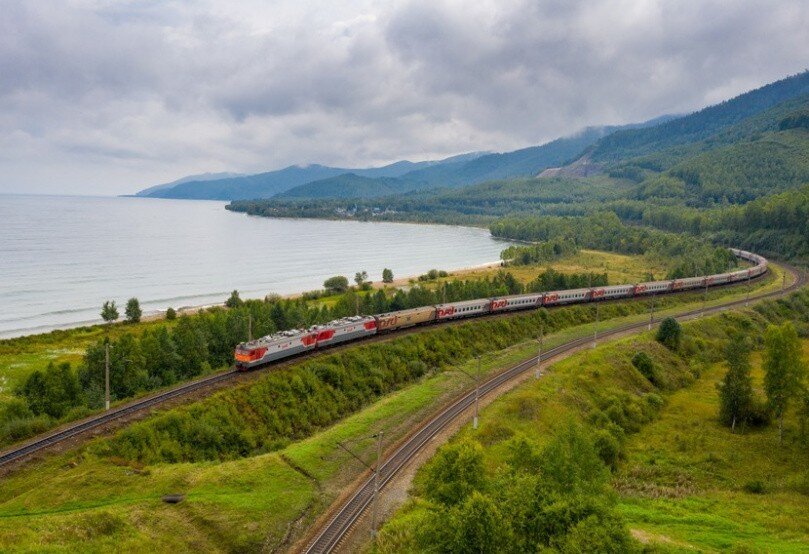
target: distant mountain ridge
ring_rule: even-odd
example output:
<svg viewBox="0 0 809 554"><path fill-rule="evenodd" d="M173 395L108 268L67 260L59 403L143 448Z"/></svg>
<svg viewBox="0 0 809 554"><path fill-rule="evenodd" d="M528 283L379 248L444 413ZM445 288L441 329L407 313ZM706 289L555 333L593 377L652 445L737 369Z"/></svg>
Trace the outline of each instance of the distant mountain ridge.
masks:
<svg viewBox="0 0 809 554"><path fill-rule="evenodd" d="M206 173L188 176L166 183L155 185L142 190L135 194L135 196L148 197L161 190L165 190L187 182L200 182L224 179L244 176L244 174L229 172L220 172L218 173Z"/></svg>
<svg viewBox="0 0 809 554"><path fill-rule="evenodd" d="M137 196L167 198L227 200L240 199L267 198L300 185L349 173L368 178L393 178L417 170L445 164L462 163L488 153L482 152L474 152L450 157L443 160L435 160L416 162L400 161L381 167L357 169L332 167L315 164L304 166L291 166L278 170L251 175L242 175L216 179L195 179L191 177L183 178L172 184L153 187L138 192Z"/></svg>

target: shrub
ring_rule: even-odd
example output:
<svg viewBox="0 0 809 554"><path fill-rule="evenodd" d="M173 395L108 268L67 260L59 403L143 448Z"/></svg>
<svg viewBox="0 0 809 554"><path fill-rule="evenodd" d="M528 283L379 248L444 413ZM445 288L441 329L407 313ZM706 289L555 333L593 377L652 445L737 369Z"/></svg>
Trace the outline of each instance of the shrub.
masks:
<svg viewBox="0 0 809 554"><path fill-rule="evenodd" d="M166 320L172 321L176 319L177 317L177 313L175 309L171 307L169 307L166 311L166 312L165 316Z"/></svg>
<svg viewBox="0 0 809 554"><path fill-rule="evenodd" d="M610 469L615 469L622 454L622 447L619 441L608 431L604 429L600 429L594 432L594 445L599 457Z"/></svg>
<svg viewBox="0 0 809 554"><path fill-rule="evenodd" d="M656 334L656 340L671 350L676 350L679 348L682 338L682 328L679 322L675 319L671 317L667 317L662 322Z"/></svg>
<svg viewBox="0 0 809 554"><path fill-rule="evenodd" d="M760 480L753 480L745 483L743 487L744 491L753 494L764 494L766 491L766 487L764 483Z"/></svg>
<svg viewBox="0 0 809 554"><path fill-rule="evenodd" d="M633 356L632 361L633 366L646 378L653 384L657 386L659 385L659 378L652 359L645 352L639 351Z"/></svg>

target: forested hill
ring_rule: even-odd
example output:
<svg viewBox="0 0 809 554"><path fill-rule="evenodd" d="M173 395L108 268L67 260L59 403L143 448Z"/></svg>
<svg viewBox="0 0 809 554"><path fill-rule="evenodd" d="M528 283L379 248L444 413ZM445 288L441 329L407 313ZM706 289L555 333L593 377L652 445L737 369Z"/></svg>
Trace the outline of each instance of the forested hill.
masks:
<svg viewBox="0 0 809 554"><path fill-rule="evenodd" d="M809 93L809 70L767 85L716 105L711 106L695 113L648 128L618 131L601 139L592 149L591 158L596 161L605 162L613 162L647 154L674 146L701 141L725 129L787 100Z"/></svg>
<svg viewBox="0 0 809 554"><path fill-rule="evenodd" d="M296 199L307 198L311 199L326 198L368 198L389 195L393 195L413 190L415 183L401 179L380 177L381 178L371 178L349 173L300 185L279 194L274 198L285 199Z"/></svg>

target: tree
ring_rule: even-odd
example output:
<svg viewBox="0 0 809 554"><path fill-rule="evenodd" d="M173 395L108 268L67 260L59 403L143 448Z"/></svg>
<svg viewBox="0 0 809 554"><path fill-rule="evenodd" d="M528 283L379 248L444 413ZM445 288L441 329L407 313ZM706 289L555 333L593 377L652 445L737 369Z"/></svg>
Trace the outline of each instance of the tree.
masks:
<svg viewBox="0 0 809 554"><path fill-rule="evenodd" d="M344 292L348 289L348 279L343 276L334 276L324 281L323 285L327 292L334 294Z"/></svg>
<svg viewBox="0 0 809 554"><path fill-rule="evenodd" d="M38 415L45 414L56 419L60 418L72 408L81 404L81 390L78 379L67 361L56 366L52 361L43 372L38 370L29 375L22 387L21 391L33 413Z"/></svg>
<svg viewBox="0 0 809 554"><path fill-rule="evenodd" d="M801 345L796 331L793 325L788 322L780 326L769 326L764 336L765 348L763 364L765 373L764 380L764 386L768 401L768 407L771 413L779 420L779 443L783 438L783 419L790 402L800 391L806 370L801 358Z"/></svg>
<svg viewBox="0 0 809 554"><path fill-rule="evenodd" d="M367 271L363 271L355 273L354 281L358 287L362 288L364 284L367 280L368 279L368 275Z"/></svg>
<svg viewBox="0 0 809 554"><path fill-rule="evenodd" d="M382 274L382 281L385 283L392 283L394 279L393 273L391 269L387 268L384 268Z"/></svg>
<svg viewBox="0 0 809 554"><path fill-rule="evenodd" d="M482 489L485 482L482 447L476 442L466 440L443 447L430 463L426 471L425 490L428 497L436 501L449 506L459 504L465 500L473 491Z"/></svg>
<svg viewBox="0 0 809 554"><path fill-rule="evenodd" d="M229 308L235 308L241 306L243 302L241 299L237 290L234 290L226 301L225 306Z"/></svg>
<svg viewBox="0 0 809 554"><path fill-rule="evenodd" d="M111 323L119 318L119 313L117 309L115 301L105 301L100 314L103 320L108 323Z"/></svg>
<svg viewBox="0 0 809 554"><path fill-rule="evenodd" d="M451 525L455 532L453 551L484 554L502 552L506 545L510 544L511 531L508 525L508 520L501 512L493 500L477 491L473 491L469 497L454 512Z"/></svg>
<svg viewBox="0 0 809 554"><path fill-rule="evenodd" d="M718 385L720 400L720 410L719 414L720 420L734 431L737 422L746 422L750 415L753 403L753 391L750 373L751 367L749 356L749 349L741 335L731 339L725 350L725 356L728 366L728 370L722 381Z"/></svg>
<svg viewBox="0 0 809 554"><path fill-rule="evenodd" d="M126 321L129 323L136 323L140 322L142 314L138 299L133 297L128 300L125 310Z"/></svg>
<svg viewBox="0 0 809 554"><path fill-rule="evenodd" d="M176 319L177 315L177 313L175 309L171 307L170 307L166 310L165 319L171 321Z"/></svg>
<svg viewBox="0 0 809 554"><path fill-rule="evenodd" d="M660 326L656 335L656 340L671 350L676 350L679 348L682 337L682 330L681 326L677 320L671 317L667 317L662 321Z"/></svg>

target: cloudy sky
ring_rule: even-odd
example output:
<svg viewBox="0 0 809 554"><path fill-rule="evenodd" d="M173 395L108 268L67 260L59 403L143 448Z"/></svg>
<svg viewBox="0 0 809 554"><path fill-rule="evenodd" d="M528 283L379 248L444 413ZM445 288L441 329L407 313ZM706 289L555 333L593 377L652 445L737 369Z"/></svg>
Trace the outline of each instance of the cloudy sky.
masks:
<svg viewBox="0 0 809 554"><path fill-rule="evenodd" d="M547 0L310 1L116 0L0 0L0 192L122 194L189 174L211 171L257 172L293 164L320 163L345 166L369 166L405 158L419 160L478 150L503 151L547 141L588 125L636 122L665 113L686 113L809 67L809 3L804 0L647 0Z"/></svg>

